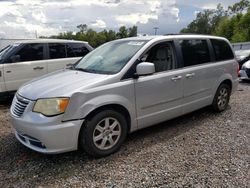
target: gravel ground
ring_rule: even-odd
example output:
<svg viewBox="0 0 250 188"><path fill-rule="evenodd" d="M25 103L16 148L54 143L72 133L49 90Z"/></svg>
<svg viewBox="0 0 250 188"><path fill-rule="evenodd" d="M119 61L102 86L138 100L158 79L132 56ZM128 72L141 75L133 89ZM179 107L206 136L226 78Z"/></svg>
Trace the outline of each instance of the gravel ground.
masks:
<svg viewBox="0 0 250 188"><path fill-rule="evenodd" d="M250 118L250 83L240 84L237 92L232 96L229 108L224 112L220 114L214 114L207 108L195 112L179 118L131 134L119 152L105 158L97 159L91 158L84 153L79 151L56 155L45 155L34 152L28 149L17 142L15 138L9 122L8 114L9 104L7 103L0 105L0 187L95 187L238 187L249 187L250 183L250 126L249 122Z"/></svg>

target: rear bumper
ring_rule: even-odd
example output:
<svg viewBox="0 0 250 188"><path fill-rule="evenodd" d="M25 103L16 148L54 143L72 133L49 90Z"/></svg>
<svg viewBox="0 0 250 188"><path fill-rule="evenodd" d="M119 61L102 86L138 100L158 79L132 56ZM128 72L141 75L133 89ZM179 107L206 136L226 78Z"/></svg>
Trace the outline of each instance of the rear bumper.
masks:
<svg viewBox="0 0 250 188"><path fill-rule="evenodd" d="M84 120L80 120L67 122L62 122L59 124L54 124L48 125L38 124L34 122L29 122L25 121L20 118L16 118L11 115L11 122L15 130L15 135L18 140L24 145L29 148L38 152L50 154L61 153L76 150L78 149L78 137L80 130L82 124Z"/></svg>

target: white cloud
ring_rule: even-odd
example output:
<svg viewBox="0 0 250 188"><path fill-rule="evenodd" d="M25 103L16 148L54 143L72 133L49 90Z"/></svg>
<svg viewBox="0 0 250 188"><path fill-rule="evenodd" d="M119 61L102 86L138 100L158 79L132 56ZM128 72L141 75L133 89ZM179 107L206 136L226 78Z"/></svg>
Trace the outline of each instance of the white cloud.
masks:
<svg viewBox="0 0 250 188"><path fill-rule="evenodd" d="M135 25L138 23L146 24L149 20L150 19L158 20L156 19L158 19L158 15L153 14L149 14L133 13L135 14L121 15L116 16L116 20L122 23L127 23Z"/></svg>
<svg viewBox="0 0 250 188"><path fill-rule="evenodd" d="M198 10L194 11L193 15L196 17L197 15L198 14L202 11L196 11Z"/></svg>
<svg viewBox="0 0 250 188"><path fill-rule="evenodd" d="M101 29L106 28L106 24L103 20L99 19L98 19L90 25L95 28L103 28Z"/></svg>
<svg viewBox="0 0 250 188"><path fill-rule="evenodd" d="M35 37L36 32L40 35L55 35L60 32L69 31L77 31L76 26L80 24L86 24L90 27L94 28L98 30L105 28L110 29L116 29L121 25L131 26L134 25L138 25L139 32L150 33L155 26L160 27L160 31L164 33L169 30L170 27L174 29L179 20L179 10L176 4L176 0L96 0L66 0L62 1L56 0L7 0L3 1L0 1L0 30L7 37L15 38L20 37L31 38Z"/></svg>
<svg viewBox="0 0 250 188"><path fill-rule="evenodd" d="M203 9L216 9L217 5L217 3L208 3L210 4L206 4L201 7Z"/></svg>
<svg viewBox="0 0 250 188"><path fill-rule="evenodd" d="M42 22L43 23L47 21L47 19L44 13L40 10L34 10L32 13L32 17L39 22Z"/></svg>

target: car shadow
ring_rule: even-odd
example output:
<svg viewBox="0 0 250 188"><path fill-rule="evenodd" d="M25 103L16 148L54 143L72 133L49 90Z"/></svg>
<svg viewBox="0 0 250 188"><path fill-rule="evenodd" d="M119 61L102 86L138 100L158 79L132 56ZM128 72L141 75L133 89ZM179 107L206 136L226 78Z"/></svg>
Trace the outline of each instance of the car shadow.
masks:
<svg viewBox="0 0 250 188"><path fill-rule="evenodd" d="M0 102L0 108L3 107L10 107L11 103L12 103L13 97L9 97L7 98L1 99Z"/></svg>
<svg viewBox="0 0 250 188"><path fill-rule="evenodd" d="M243 85L249 85L250 84L250 80L240 80L239 83Z"/></svg>

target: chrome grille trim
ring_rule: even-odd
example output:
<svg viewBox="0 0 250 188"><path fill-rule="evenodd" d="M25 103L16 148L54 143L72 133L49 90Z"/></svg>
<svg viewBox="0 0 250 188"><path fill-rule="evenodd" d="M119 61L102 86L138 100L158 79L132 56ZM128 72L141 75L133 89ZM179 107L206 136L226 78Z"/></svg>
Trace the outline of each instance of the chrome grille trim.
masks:
<svg viewBox="0 0 250 188"><path fill-rule="evenodd" d="M30 101L31 100L26 99L21 96L17 94L16 94L13 106L12 107L12 114L17 117L21 117L23 114Z"/></svg>

